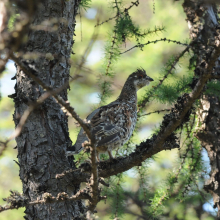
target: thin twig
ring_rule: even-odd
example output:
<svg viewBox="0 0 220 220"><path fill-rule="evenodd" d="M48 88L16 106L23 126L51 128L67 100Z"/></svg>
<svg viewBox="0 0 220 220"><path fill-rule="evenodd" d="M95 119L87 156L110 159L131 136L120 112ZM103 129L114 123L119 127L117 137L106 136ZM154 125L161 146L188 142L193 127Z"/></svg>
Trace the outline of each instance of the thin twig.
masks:
<svg viewBox="0 0 220 220"><path fill-rule="evenodd" d="M112 20L119 17L119 16L118 12L116 15L102 22L95 25L94 27L96 27L108 22L111 20ZM124 9L124 12L120 13L123 14L127 12L127 11L131 9L134 5L137 6L139 5L139 0L135 1L137 2L132 2L132 3L129 7Z"/></svg>
<svg viewBox="0 0 220 220"><path fill-rule="evenodd" d="M118 15L115 15L115 16L108 19L102 22L95 25L94 27L96 27L100 26L105 23L109 22L109 21L114 19L117 18Z"/></svg>
<svg viewBox="0 0 220 220"><path fill-rule="evenodd" d="M38 200L30 202L29 203L28 205L32 205L41 204L50 203L61 202L66 200L73 201L85 199L91 199L91 198L87 192L88 191L84 189L79 191L74 195L70 196L69 197L67 193L63 192L58 194L57 197L52 196L50 193L45 193L43 194L43 198L42 200Z"/></svg>
<svg viewBox="0 0 220 220"><path fill-rule="evenodd" d="M137 169L139 174L140 180L140 188L144 189L143 190L144 197L143 202L146 202L147 201L147 197L146 188L144 186L144 176L141 169L144 168L142 166L138 166Z"/></svg>
<svg viewBox="0 0 220 220"><path fill-rule="evenodd" d="M118 177L118 179L116 189L116 198L115 211L114 216L115 218L113 219L117 219L118 217L118 213L119 207L118 209L119 203L119 194L120 182L122 178L122 173L120 173Z"/></svg>
<svg viewBox="0 0 220 220"><path fill-rule="evenodd" d="M98 188L99 183L98 182L99 177L98 172L97 159L96 161L97 155L96 146L94 144L90 144L92 145L90 148L92 166L91 164L91 169L90 186L91 198L89 202L88 212L89 212L93 213L95 209L97 204L100 200L99 198L100 196L100 190Z"/></svg>
<svg viewBox="0 0 220 220"><path fill-rule="evenodd" d="M92 48L97 39L98 35L98 30L100 29L96 29L96 31L95 29L88 45L87 46L87 47L84 52L81 58L81 60L79 64L78 64L76 69L74 75L78 75L80 72L80 71L85 63L88 56L89 55Z"/></svg>
<svg viewBox="0 0 220 220"><path fill-rule="evenodd" d="M109 52L110 55L109 56L108 63L106 68L105 75L108 75L109 73L109 69L112 62L113 54L114 44L115 46L116 40L116 32L114 29L114 33L112 37L112 42L111 40L112 43L111 48Z"/></svg>
<svg viewBox="0 0 220 220"><path fill-rule="evenodd" d="M155 14L155 1L153 0L153 14Z"/></svg>
<svg viewBox="0 0 220 220"><path fill-rule="evenodd" d="M12 192L12 195L5 199L4 198L5 201L9 200L10 205L0 206L0 212L2 212L11 209L17 209L21 207L25 207L31 205L42 204L51 203L62 202L67 200L71 201L91 199L88 192L87 193L87 189L84 189L79 191L74 195L70 196L66 193L64 192L58 193L58 195L56 197L49 193L47 193L47 192L42 195L42 199L33 201L28 201L28 200L24 198L22 194L16 192ZM106 199L102 197L101 197L100 199ZM19 201L18 199L19 197Z"/></svg>
<svg viewBox="0 0 220 220"><path fill-rule="evenodd" d="M156 113L158 113L158 114L165 111L170 111L172 109L165 109L161 110L157 110L153 112L145 113L147 114L140 115L140 117L145 116Z"/></svg>
<svg viewBox="0 0 220 220"><path fill-rule="evenodd" d="M144 46L151 44L155 44L155 43L163 41L166 42L170 43L170 42L178 44L184 46L189 46L188 44L182 43L179 41L172 40L164 38L162 39L161 39L153 41L149 41L146 43L142 44L138 44L125 51L120 53L121 54L123 54L135 48L140 48L142 50Z"/></svg>

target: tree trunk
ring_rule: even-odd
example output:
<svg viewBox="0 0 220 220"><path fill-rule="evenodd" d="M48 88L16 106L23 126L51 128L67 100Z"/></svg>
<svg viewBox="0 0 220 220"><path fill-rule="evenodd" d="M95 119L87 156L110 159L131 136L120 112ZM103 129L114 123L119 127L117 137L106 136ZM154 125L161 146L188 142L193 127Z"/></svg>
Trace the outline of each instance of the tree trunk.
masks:
<svg viewBox="0 0 220 220"><path fill-rule="evenodd" d="M218 98L214 96L205 96L201 101L201 107L199 116L200 124L197 133L197 138L201 141L202 145L206 150L208 154L210 161L211 170L210 174L210 178L205 184L204 189L212 195L214 203L214 208L218 207L218 220L220 217L220 177L219 173L220 169L220 139L219 135L220 127L220 102Z"/></svg>
<svg viewBox="0 0 220 220"><path fill-rule="evenodd" d="M32 112L26 123L20 136L16 138L18 150L18 158L20 166L20 176L23 186L23 193L31 202L41 198L45 192L50 193L54 196L61 192L65 192L71 196L79 189L79 185L75 184L66 177L56 180L55 175L71 167L65 155L66 148L71 146L71 142L68 131L68 121L67 117L61 110L60 106L55 102L53 98L49 98L37 109ZM49 86L55 88L59 87L69 80L69 73L70 67L69 60L73 43L73 37L75 26L75 18L79 4L78 0L61 1L53 0L45 0L34 17L32 24L35 27L40 24L43 29L30 31L28 35L28 41L20 50L25 53L39 53L39 58L21 61L32 70L32 72ZM25 219L80 219L80 213L84 212L84 207L80 201L65 201L55 203L27 206ZM23 73L24 72L17 66L16 80L17 78L14 121L17 126L20 117L24 112L32 101L36 101L44 92L40 86L29 77ZM60 94L64 100L67 100L67 89ZM45 20L49 20L50 24L42 24ZM51 27L56 29L51 31Z"/></svg>
<svg viewBox="0 0 220 220"><path fill-rule="evenodd" d="M210 161L211 169L210 178L207 182L204 187L206 191L212 194L214 202L214 207L218 209L218 219L220 219L220 178L219 174L220 166L220 141L219 137L220 121L220 103L218 97L213 95L214 96L203 96L200 101L201 107L198 113L198 118L199 120L196 137L200 140L203 147L207 150ZM192 39L196 40L196 43L198 43L193 50L197 57L196 63L199 64L202 70L203 61L208 59L208 54L211 53L210 47L212 47L217 39L216 38L216 31L219 27L218 20L218 16L216 7L207 1L205 3L202 1L193 1L185 0L183 6L185 12L187 16L188 25L190 30L190 35ZM215 64L215 69L213 69L213 76L218 75L220 62L220 57ZM199 77L200 69L196 69L196 71ZM199 44L204 45L200 48Z"/></svg>

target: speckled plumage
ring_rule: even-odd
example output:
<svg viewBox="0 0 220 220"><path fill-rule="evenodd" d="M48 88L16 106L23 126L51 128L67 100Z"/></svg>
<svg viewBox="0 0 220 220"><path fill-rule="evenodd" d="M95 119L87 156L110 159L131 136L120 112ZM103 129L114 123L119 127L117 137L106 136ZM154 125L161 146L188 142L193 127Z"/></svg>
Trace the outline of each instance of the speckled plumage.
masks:
<svg viewBox="0 0 220 220"><path fill-rule="evenodd" d="M98 161L99 159L99 154L108 152L110 158L112 158L112 151L124 145L130 138L132 134L136 124L137 118L137 90L149 84L153 79L147 76L145 71L142 69L138 69L129 76L124 85L120 95L116 100L109 104L101 107L92 112L87 118L87 120L90 120L91 125L92 133L96 138L97 143L96 148L98 155ZM67 155L77 154L83 149L82 145L84 141L88 140L85 133L83 129L81 129L78 135L77 140L75 144L75 152L67 152Z"/></svg>

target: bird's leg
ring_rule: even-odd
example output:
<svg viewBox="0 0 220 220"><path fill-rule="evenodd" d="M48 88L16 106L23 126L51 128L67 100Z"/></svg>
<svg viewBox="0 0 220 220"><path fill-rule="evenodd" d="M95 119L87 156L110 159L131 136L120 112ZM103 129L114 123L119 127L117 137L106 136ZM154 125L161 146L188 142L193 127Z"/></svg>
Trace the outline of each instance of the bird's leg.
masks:
<svg viewBox="0 0 220 220"><path fill-rule="evenodd" d="M114 158L112 154L112 151L111 150L107 150L109 157L109 158L111 162Z"/></svg>

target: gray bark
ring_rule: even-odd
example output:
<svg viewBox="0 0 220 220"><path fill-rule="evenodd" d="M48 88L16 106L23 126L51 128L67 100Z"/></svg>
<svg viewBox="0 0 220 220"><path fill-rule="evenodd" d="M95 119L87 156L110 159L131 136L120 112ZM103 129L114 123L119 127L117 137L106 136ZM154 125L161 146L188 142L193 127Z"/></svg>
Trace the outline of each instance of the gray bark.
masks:
<svg viewBox="0 0 220 220"><path fill-rule="evenodd" d="M30 201L34 201L38 199L42 199L42 195L46 192L50 193L54 196L61 192L66 192L70 196L76 193L80 186L72 182L66 177L59 179L55 178L56 174L70 168L70 164L65 155L66 148L72 145L68 132L68 121L67 117L61 110L59 105L55 102L53 98L49 98L44 102L42 106L32 112L26 123L20 136L16 138L18 150L18 158L20 166L20 176L23 186L23 193ZM58 29L52 32L45 30L33 30L29 32L27 42L20 50L25 53L31 52L36 53L43 55L34 60L28 60L22 61L32 72L49 86L55 88L59 87L69 80L69 71L70 67L69 60L73 43L73 37L75 26L75 18L79 4L79 0L71 0L69 1L45 0L40 8L34 17L32 24L33 26L41 24L45 20L55 21ZM25 219L80 219L80 214L84 211L81 201L64 201L48 204L27 206L25 212ZM43 92L42 88L29 77L25 75L21 69L17 67L16 79L17 81L16 87L15 110L14 117L15 125L17 125L21 116L32 101L36 101ZM60 94L64 100L67 100L67 89Z"/></svg>
<svg viewBox="0 0 220 220"><path fill-rule="evenodd" d="M220 177L219 173L220 169L220 139L219 135L220 127L220 102L218 98L214 96L206 96L201 100L202 108L201 106L199 117L200 121L200 125L197 132L197 138L201 141L202 145L206 150L208 154L210 161L211 170L210 174L210 178L205 184L204 189L208 192L213 196L214 208L218 207L218 219L220 219L220 186L219 188Z"/></svg>
<svg viewBox="0 0 220 220"><path fill-rule="evenodd" d="M71 141L68 133L67 118L64 113L60 110L60 106L51 98L42 105L31 114L24 127L21 135L16 138L18 149L18 158L20 165L20 175L23 185L23 194L31 201L35 201L43 198L44 193L50 193L54 196L61 192L66 192L70 196L75 194L79 188L78 184L82 181L87 181L89 174L76 172L58 179L55 178L56 174L60 174L69 169L72 165L65 156L66 149L71 146ZM149 141L140 145L130 157L120 158L120 160L115 160L113 164L106 162L100 163L100 168L99 172L100 176L105 177L119 173L129 169L134 166L138 165L147 158L156 153L164 149L164 144L171 135L174 130L183 122L185 116L194 102L200 95L204 85L210 77L216 59L219 55L220 51L215 52L216 39L218 28L217 16L215 8L199 1L185 0L183 6L186 13L192 38L195 42L192 48L197 56L196 65L196 73L200 78L189 97L184 100L184 109L180 113L162 126L160 133ZM64 84L69 79L69 59L73 42L72 38L75 26L75 17L79 2L75 0L64 1L46 0L43 5L33 18L33 25L38 25L46 20L56 18L58 29L52 32L45 30L31 31L28 37L28 41L20 50L25 53L29 52L40 53L42 56L35 60L28 60L22 61L29 69L49 86L56 88ZM80 219L80 215L85 211L81 201L66 201L47 204L27 206L25 212L26 214L25 219ZM43 92L42 88L33 80L22 72L21 68L17 67L16 80L17 78L14 121L17 126L20 117L31 102L36 101ZM67 92L65 89L60 95L67 101ZM217 198L217 204L220 202Z"/></svg>
<svg viewBox="0 0 220 220"><path fill-rule="evenodd" d="M220 119L220 103L218 97L213 95L214 96L204 96L200 99L201 107L198 113L198 118L199 120L196 137L200 140L203 147L207 150L210 161L211 171L210 178L203 188L213 196L214 206L218 208L218 219L220 219L220 178L219 174L220 166L220 141L219 137ZM216 7L208 2L205 3L201 1L193 1L185 0L183 7L186 14L189 27L190 31L190 35L192 39L196 40L197 46L193 49L195 54L199 57L196 59L197 65L200 64L200 68L196 69L198 76L204 64L204 60L208 59L211 48L218 39L216 38L219 26L218 21L219 20ZM218 58L215 64L215 68L213 70L213 76L219 75L220 58Z"/></svg>

